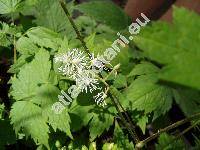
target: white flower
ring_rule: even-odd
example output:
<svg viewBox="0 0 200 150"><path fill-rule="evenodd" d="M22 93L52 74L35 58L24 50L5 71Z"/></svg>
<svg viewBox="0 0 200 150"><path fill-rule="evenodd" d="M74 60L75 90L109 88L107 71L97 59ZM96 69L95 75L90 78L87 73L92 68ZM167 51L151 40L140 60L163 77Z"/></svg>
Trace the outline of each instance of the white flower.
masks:
<svg viewBox="0 0 200 150"><path fill-rule="evenodd" d="M66 75L70 77L75 80L78 76L78 74L81 74L82 70L86 69L87 64L88 62L88 58L84 53L77 49L72 49L72 50L66 53L67 54L62 54L58 56L55 57L55 61L56 63L58 62L62 62L62 65L58 68L59 72L60 72L64 75Z"/></svg>
<svg viewBox="0 0 200 150"><path fill-rule="evenodd" d="M98 83L98 79L95 78L95 73L91 70L84 70L81 75L80 73L79 76L76 80L76 84L79 88L80 86L81 92L85 91L87 94L88 88L91 93L95 90L99 89L101 89L96 86L100 83Z"/></svg>
<svg viewBox="0 0 200 150"><path fill-rule="evenodd" d="M97 95L92 98L94 98L96 103L98 103L96 104L104 107L106 105L107 105L105 101L105 99L107 96L103 91L97 94Z"/></svg>

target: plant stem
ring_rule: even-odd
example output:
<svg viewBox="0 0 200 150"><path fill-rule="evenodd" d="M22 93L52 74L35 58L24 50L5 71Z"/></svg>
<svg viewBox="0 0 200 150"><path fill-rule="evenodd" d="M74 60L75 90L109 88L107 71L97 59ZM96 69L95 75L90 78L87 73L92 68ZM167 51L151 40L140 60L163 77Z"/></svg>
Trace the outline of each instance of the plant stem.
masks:
<svg viewBox="0 0 200 150"><path fill-rule="evenodd" d="M198 122L195 123L189 127L187 128L179 134L177 135L175 139L178 139L179 138L192 129L200 123Z"/></svg>
<svg viewBox="0 0 200 150"><path fill-rule="evenodd" d="M60 0L61 7L62 7L65 13L73 28L77 35L77 38L80 40L85 51L89 56L91 59L91 55L88 48L87 47L85 41L84 41L82 36L73 20L71 17L69 12L66 6L64 1L62 0ZM135 143L139 143L140 142L138 137L134 129L133 128L133 132L129 127L129 125L126 120L122 114L120 110L120 107L117 105L120 104L121 108L123 108L123 110L125 110L122 105L120 103L116 98L111 98L112 101L121 118L123 122L133 139L134 139ZM99 77L98 77L107 87L109 90L109 86L106 82L106 81ZM112 93L111 94L112 96Z"/></svg>
<svg viewBox="0 0 200 150"><path fill-rule="evenodd" d="M60 2L61 6L65 13L73 28L76 33L77 37L80 41L81 42L83 47L85 51L91 59L91 55L88 48L87 47L85 41L84 41L82 36L78 29L78 28L74 22L71 16L70 15L69 11L68 10L64 1L62 0L60 0Z"/></svg>
<svg viewBox="0 0 200 150"><path fill-rule="evenodd" d="M135 127L133 125L131 120L128 115L125 111L125 110L121 104L116 97L113 96L114 94L112 93L114 93L113 88L110 88L108 84L107 84L105 80L99 77L98 78L101 82L105 84L106 87L107 85L108 90L109 88L110 94L114 97L112 98L111 99L117 110L124 124L125 124L126 124L125 126L127 127L129 128L127 128L129 132L132 136L132 137L134 140L134 141L136 144L140 142L139 138L135 130ZM122 114L120 109L119 106L120 106L122 110L125 114L127 119L128 119L128 123L130 124L132 129L130 133L129 129L130 131L129 126L129 125L127 126L127 124L126 119L124 118L123 114ZM124 122L125 120L125 123Z"/></svg>
<svg viewBox="0 0 200 150"><path fill-rule="evenodd" d="M135 143L139 143L139 140L135 137L137 137L137 134L130 129L130 126L127 122L120 110L118 106L115 98L113 97L111 97L111 99L116 108L121 119L123 123L127 129L133 139Z"/></svg>
<svg viewBox="0 0 200 150"><path fill-rule="evenodd" d="M128 121L135 135L135 139L139 142L140 142L139 138L136 133L135 128L135 127L132 122L131 119L127 113L125 109L119 101L116 96L114 96L116 99L117 104L120 106L126 117L126 118ZM114 92L118 90L114 87L112 86L111 85L110 90L111 95L116 95L113 93L116 93Z"/></svg>
<svg viewBox="0 0 200 150"><path fill-rule="evenodd" d="M196 119L194 118L200 117L200 113L196 113L198 114L195 114L189 117L179 121L168 126L163 129L158 130L157 133L156 133L142 141L141 141L137 144L136 145L137 148L141 148L150 141L156 138L162 133L166 132L177 127L190 121Z"/></svg>

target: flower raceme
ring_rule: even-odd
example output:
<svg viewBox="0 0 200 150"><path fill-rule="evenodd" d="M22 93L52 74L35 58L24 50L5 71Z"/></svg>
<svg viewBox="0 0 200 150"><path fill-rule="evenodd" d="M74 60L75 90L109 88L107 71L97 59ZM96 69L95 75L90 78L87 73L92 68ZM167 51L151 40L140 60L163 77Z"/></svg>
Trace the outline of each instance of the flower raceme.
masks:
<svg viewBox="0 0 200 150"><path fill-rule="evenodd" d="M68 76L70 78L75 80L80 77L80 76L87 65L88 59L84 54L84 53L77 49L73 49L72 51L69 51L65 54L61 54L55 57L55 63L60 62L63 64L58 68L58 71L64 75Z"/></svg>
<svg viewBox="0 0 200 150"><path fill-rule="evenodd" d="M101 72L105 68L104 64L106 63L99 59L99 57L95 57L93 53L91 58L87 57L84 52L83 52L78 49L73 49L71 50L70 50L66 53L55 56L55 63L61 63L61 67L58 67L58 71L63 75L68 77L76 82L76 85L72 85L68 90L68 93L72 95L71 96L72 98L76 98L79 94L81 92L88 92L88 90L91 94L92 92L97 90L101 90L101 89L102 88L98 87L99 83L97 78L96 77L97 74ZM63 91L61 91L62 95L58 95L58 98L60 102L56 102L52 107L52 108L57 114L61 113L64 108L62 105L62 103L65 105L69 105L72 101L72 99ZM94 98L97 105L105 106L106 104L105 99L107 96L102 90L101 94L99 92ZM64 99L65 98L70 102L65 102Z"/></svg>

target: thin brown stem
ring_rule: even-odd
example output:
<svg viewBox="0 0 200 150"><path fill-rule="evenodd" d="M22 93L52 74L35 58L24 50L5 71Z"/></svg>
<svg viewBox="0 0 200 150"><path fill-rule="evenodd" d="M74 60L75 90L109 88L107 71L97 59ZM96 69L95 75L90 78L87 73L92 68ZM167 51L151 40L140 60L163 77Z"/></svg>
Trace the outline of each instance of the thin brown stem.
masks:
<svg viewBox="0 0 200 150"><path fill-rule="evenodd" d="M173 140L170 140L170 143L167 142L163 148L164 149L168 144L173 144L174 143L179 139L186 133L192 129L196 126L197 126L199 122L197 122L187 128L179 134L174 137Z"/></svg>
<svg viewBox="0 0 200 150"><path fill-rule="evenodd" d="M136 137L138 136L131 130L130 126L127 122L120 110L117 104L117 102L115 98L113 97L111 97L111 99L117 110L120 117L120 118L128 131L130 134L135 143L138 143L139 141Z"/></svg>
<svg viewBox="0 0 200 150"><path fill-rule="evenodd" d="M69 21L73 28L76 33L77 37L80 41L81 42L83 47L85 51L88 55L91 59L91 55L88 48L87 47L83 37L82 36L78 29L78 28L70 15L69 11L68 10L64 1L62 0L60 0L60 2L61 6L65 13Z"/></svg>
<svg viewBox="0 0 200 150"><path fill-rule="evenodd" d="M177 135L175 139L178 139L179 138L192 129L196 126L198 126L196 125L200 122L197 122L191 125L191 126L187 128L179 134Z"/></svg>
<svg viewBox="0 0 200 150"><path fill-rule="evenodd" d="M129 116L126 112L126 111L122 105L119 101L116 96L114 96L116 99L116 103L120 106L126 117L126 120L127 118L129 125L130 123L130 127L131 127L134 134L135 138L137 142L135 143L139 143L140 141L138 136L135 130L135 126L133 125L131 120ZM116 88L112 86L111 85L110 90L111 95L116 95L114 94L117 89L114 89Z"/></svg>
<svg viewBox="0 0 200 150"><path fill-rule="evenodd" d="M161 134L177 127L188 122L197 118L200 117L200 113L196 113L198 114L195 114L189 117L179 121L168 126L163 129L158 130L158 132L149 137L142 141L140 141L137 145L136 143L136 147L141 148L146 144L152 140L156 138Z"/></svg>

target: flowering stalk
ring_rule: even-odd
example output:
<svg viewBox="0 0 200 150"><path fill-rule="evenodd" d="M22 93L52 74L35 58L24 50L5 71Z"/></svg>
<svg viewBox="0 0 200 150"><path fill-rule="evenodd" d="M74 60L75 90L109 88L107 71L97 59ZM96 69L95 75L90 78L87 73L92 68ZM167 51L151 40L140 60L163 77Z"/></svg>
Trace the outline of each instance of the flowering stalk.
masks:
<svg viewBox="0 0 200 150"><path fill-rule="evenodd" d="M134 128L133 127L131 131L131 129L128 122L127 121L122 114L120 110L120 106L122 107L122 110L125 110L117 99L118 98L111 98L112 101L122 120L122 121L126 127L128 131L132 137L134 141L136 144L140 142L139 138L138 137ZM89 51L89 50L86 45L86 44L83 39L83 38L80 33L72 18L71 17L67 8L64 1L62 0L60 0L61 7L62 7L65 13L73 28L77 35L77 38L80 40L85 51L91 59L92 57L92 56ZM106 85L107 89L109 89L109 85L107 84L105 80L104 80L100 77L97 78L99 79ZM109 93L112 95L112 92ZM120 104L120 105L119 107L118 104ZM99 76L101 76L100 74Z"/></svg>
<svg viewBox="0 0 200 150"><path fill-rule="evenodd" d="M84 42L83 38L74 22L70 15L70 14L66 6L65 7L65 2L62 0L60 0L60 2L61 6L65 13L73 28L77 35L77 38L80 40L85 51L87 53L90 58L91 58L91 55L88 48L87 47L85 41Z"/></svg>

